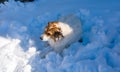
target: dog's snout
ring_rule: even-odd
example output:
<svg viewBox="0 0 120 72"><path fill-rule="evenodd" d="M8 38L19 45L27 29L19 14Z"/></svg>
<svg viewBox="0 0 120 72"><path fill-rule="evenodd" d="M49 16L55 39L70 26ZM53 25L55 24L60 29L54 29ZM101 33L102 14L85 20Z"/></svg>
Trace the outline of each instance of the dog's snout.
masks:
<svg viewBox="0 0 120 72"><path fill-rule="evenodd" d="M40 39L43 40L43 37L41 35Z"/></svg>

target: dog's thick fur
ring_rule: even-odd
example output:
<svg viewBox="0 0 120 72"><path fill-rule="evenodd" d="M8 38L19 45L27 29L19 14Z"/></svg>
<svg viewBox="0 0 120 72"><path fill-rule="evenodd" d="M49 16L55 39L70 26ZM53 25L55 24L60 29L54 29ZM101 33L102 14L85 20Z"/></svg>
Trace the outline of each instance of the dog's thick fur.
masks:
<svg viewBox="0 0 120 72"><path fill-rule="evenodd" d="M66 48L70 46L71 44L80 40L82 32L81 22L79 18L77 16L73 15L69 15L64 17L63 17L58 20L59 21L53 22L49 22L45 29L44 33L42 34L40 38L42 39L40 40L47 41L48 41L49 44L51 48L53 48L54 51L58 53L60 53Z"/></svg>

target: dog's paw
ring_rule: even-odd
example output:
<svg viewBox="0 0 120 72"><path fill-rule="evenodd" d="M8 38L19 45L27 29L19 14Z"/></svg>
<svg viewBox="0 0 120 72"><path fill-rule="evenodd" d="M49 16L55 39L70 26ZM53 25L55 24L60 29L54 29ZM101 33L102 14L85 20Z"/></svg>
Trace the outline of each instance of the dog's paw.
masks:
<svg viewBox="0 0 120 72"><path fill-rule="evenodd" d="M43 52L40 53L40 58L42 59L46 58L46 56L47 54Z"/></svg>

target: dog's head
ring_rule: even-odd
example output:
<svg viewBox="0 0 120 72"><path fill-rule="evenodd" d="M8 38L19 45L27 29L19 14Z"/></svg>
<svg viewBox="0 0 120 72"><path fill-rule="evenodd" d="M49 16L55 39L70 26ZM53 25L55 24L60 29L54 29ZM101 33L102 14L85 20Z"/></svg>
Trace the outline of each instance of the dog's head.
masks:
<svg viewBox="0 0 120 72"><path fill-rule="evenodd" d="M60 39L63 38L63 35L60 27L58 26L59 22L49 22L45 29L44 33L41 35L40 39L44 41L49 41L51 39L55 42Z"/></svg>

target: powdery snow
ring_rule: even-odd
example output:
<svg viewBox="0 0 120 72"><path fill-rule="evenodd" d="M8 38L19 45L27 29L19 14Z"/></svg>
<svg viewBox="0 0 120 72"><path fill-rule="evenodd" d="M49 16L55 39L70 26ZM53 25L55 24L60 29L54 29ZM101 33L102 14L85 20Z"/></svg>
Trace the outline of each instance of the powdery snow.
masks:
<svg viewBox="0 0 120 72"><path fill-rule="evenodd" d="M28 48L30 49L26 52L23 51L20 45L20 40L16 39L9 39L2 37L0 37L0 44L1 42L0 47L0 72L22 72L20 71L24 72L22 71L27 72L31 72L31 66L27 63L29 62L29 58L35 54L35 48Z"/></svg>
<svg viewBox="0 0 120 72"><path fill-rule="evenodd" d="M0 4L0 72L120 72L120 19L120 15L119 2L110 0L109 2L105 1L87 1L77 0L73 1L73 0L60 1L50 0L51 1L45 0L36 0L35 2L29 3L25 3L15 2L12 0L9 1L11 2L6 2L5 5ZM83 42L81 43L75 42L77 43L72 44L69 48L65 49L63 53L63 57L62 57L54 52L51 52L43 59L40 58L40 53L47 50L47 49L42 41L40 41L39 37L42 33L45 27L49 21L55 21L59 19L61 17L70 14L74 14L78 16L82 21L83 35Z"/></svg>

